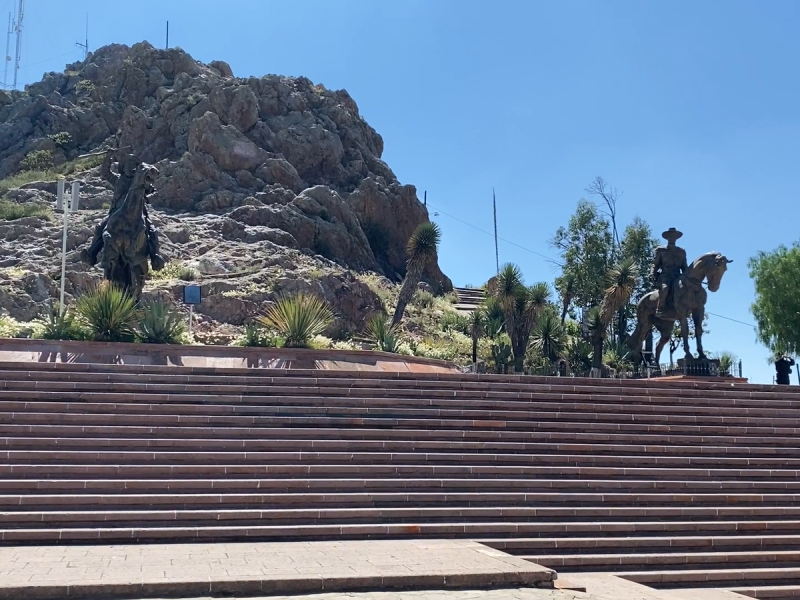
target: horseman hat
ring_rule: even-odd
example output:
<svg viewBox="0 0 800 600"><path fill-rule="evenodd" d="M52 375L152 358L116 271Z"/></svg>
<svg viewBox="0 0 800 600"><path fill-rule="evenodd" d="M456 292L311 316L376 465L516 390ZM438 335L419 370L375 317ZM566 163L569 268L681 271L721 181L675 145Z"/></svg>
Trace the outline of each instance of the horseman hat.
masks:
<svg viewBox="0 0 800 600"><path fill-rule="evenodd" d="M662 233L662 237L668 241L673 241L678 239L682 237L683 233L679 231L676 228L672 227Z"/></svg>

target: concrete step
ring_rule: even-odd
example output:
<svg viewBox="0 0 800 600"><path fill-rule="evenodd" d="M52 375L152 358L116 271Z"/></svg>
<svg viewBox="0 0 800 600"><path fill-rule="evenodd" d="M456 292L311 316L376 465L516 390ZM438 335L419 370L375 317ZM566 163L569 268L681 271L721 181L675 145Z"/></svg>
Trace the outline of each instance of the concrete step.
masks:
<svg viewBox="0 0 800 600"><path fill-rule="evenodd" d="M627 430L643 429L639 425L659 424L662 432L665 419L671 421L668 430L676 432L701 432L727 434L792 436L799 430L800 419L745 417L702 417L670 414L668 409L638 414L638 410L622 405L605 406L599 405L559 406L555 403L529 403L527 410L502 411L486 409L441 408L428 401L424 406L413 407L413 400L408 408L371 406L365 401L362 406L347 406L323 404L321 399L310 398L297 405L267 400L257 406L240 406L222 403L212 405L207 397L202 405L190 403L188 399L181 403L157 405L151 403L85 402L77 392L52 393L59 400L38 404L25 400L0 401L0 422L28 424L84 422L88 424L121 423L163 425L173 424L179 420L188 424L225 425L269 423L270 418L296 418L362 419L378 423L388 421L419 426L429 424L433 427L476 427L514 429L529 429L533 426L550 426L547 422L590 422L603 429L623 427Z"/></svg>
<svg viewBox="0 0 800 600"><path fill-rule="evenodd" d="M320 394L307 396L279 395L261 396L251 395L190 394L164 396L156 392L124 394L119 401L91 401L89 395L75 396L76 389L68 389L50 400L29 390L20 391L26 398L8 392L3 395L14 399L0 400L0 412L34 412L38 413L65 412L145 414L253 415L270 414L277 410L304 410L308 414L330 413L343 414L407 416L411 414L438 416L484 418L491 414L491 420L528 420L537 418L540 412L602 415L608 418L622 415L626 421L633 416L657 415L677 419L687 424L763 426L779 420L782 427L795 426L800 410L779 408L676 404L668 398L647 397L641 402L621 402L614 396L588 398L577 395L552 399L556 394L540 393L524 400L506 400L475 398L465 402L454 397L430 394L423 397L326 397Z"/></svg>
<svg viewBox="0 0 800 600"><path fill-rule="evenodd" d="M479 540L480 536L507 537L512 541L513 536L539 534L542 541L548 541L547 534L567 528L575 533L575 540L584 540L577 535L589 529L580 530L577 523L566 525L526 523L456 523L347 524L259 525L237 526L233 525L198 527L175 525L163 527L76 527L6 528L0 529L0 541L5 543L64 542L94 539L117 543L122 540L152 541L167 540L186 542L201 539L208 541L226 541L238 539L256 539L262 541L307 541L337 539L399 539L462 538L474 540L499 549L498 545ZM647 547L637 542L649 539L643 535L653 530L631 531L624 529L627 524L621 523L613 530L609 527L609 532L604 536L601 528L596 529L601 536L595 539L597 544L604 543L605 547L619 551L629 547ZM641 583L668 583L667 573L674 573L670 579L676 583L683 571L622 571L621 576ZM697 537L676 535L671 531L658 539L670 541L685 553ZM750 548L756 544L754 536L742 537L731 534L728 538L729 546ZM796 542L799 536L786 533L781 537L786 541ZM568 547L573 538L562 536L558 540ZM687 580L696 583L700 578L687 576ZM727 577L735 585L743 580ZM764 580L758 579L752 582L761 585ZM618 536L610 535L615 530Z"/></svg>
<svg viewBox="0 0 800 600"><path fill-rule="evenodd" d="M335 493L361 490L368 491L461 491L466 492L489 491L516 491L530 493L558 492L562 493L577 492L613 493L618 492L703 494L732 492L758 494L781 493L800 493L800 481L705 481L665 480L656 482L647 479L635 480L601 479L524 479L465 477L461 478L437 477L410 477L336 478L286 477L278 472L274 477L176 479L172 478L140 479L0 479L0 493L45 493L57 490L75 493L82 491L100 493L148 492L155 493L178 490L199 493L215 490L221 492L277 492L314 491Z"/></svg>
<svg viewBox="0 0 800 600"><path fill-rule="evenodd" d="M768 565L774 567L800 567L800 549L779 551L771 550L738 552L734 551L722 552L691 552L642 553L553 555L520 555L531 562L545 564L561 573L596 571L618 571L631 572L635 570L648 571L673 569L678 571L690 569L726 569L735 568L750 569Z"/></svg>
<svg viewBox="0 0 800 600"><path fill-rule="evenodd" d="M622 438L623 444L607 440L612 436L583 435L577 440L549 434L536 435L537 441L497 441L434 439L424 435L417 436L418 432L385 430L381 433L361 430L307 430L280 428L272 430L261 429L259 439L211 438L207 429L201 432L209 437L177 438L146 438L87 436L81 431L82 437L32 437L28 436L0 437L0 457L7 451L38 450L78 450L82 449L132 451L140 449L201 452L222 451L257 452L304 451L368 452L373 450L385 452L462 452L467 453L494 452L529 454L549 451L555 453L583 453L594 456L647 452L653 455L680 456L754 456L782 458L796 458L800 453L797 448L713 445L704 446L661 443L623 443L647 440ZM387 438L400 433L407 439L393 440ZM461 438L475 437L466 432ZM345 439L358 436L365 439ZM152 434L156 435L160 432L156 428Z"/></svg>
<svg viewBox="0 0 800 600"><path fill-rule="evenodd" d="M573 507L633 508L652 507L708 507L726 505L765 507L789 506L800 501L800 495L784 494L717 494L611 493L513 492L509 491L485 492L452 491L444 492L404 491L318 492L303 491L287 492L231 492L193 493L181 490L152 493L129 490L125 493L101 493L87 490L82 493L61 492L0 495L0 511L84 510L161 509L169 510L218 509L353 508L452 507L476 507L517 506L550 508Z"/></svg>
<svg viewBox="0 0 800 600"><path fill-rule="evenodd" d="M40 438L126 438L130 436L189 439L203 437L210 439L347 439L406 440L410 441L431 440L441 441L458 440L476 441L481 443L506 442L536 443L541 441L568 443L592 442L598 446L606 443L656 445L704 445L747 448L746 454L760 447L773 454L782 451L791 456L798 456L798 438L792 437L730 434L726 435L704 432L702 428L674 427L683 430L675 433L658 433L666 428L656 425L637 426L591 423L545 422L530 425L537 430L491 428L492 423L450 421L444 426L420 420L342 419L331 417L276 417L261 417L258 427L186 427L115 425L29 425L0 424L0 447L19 447L19 443L9 440L33 437ZM459 423L471 424L460 428Z"/></svg>
<svg viewBox="0 0 800 600"><path fill-rule="evenodd" d="M745 398L789 402L800 400L800 389L793 387L779 387L772 385L734 384L727 380L713 378L709 381L663 380L615 380L544 377L540 376L448 373L381 373L378 377L374 372L328 371L293 369L263 369L187 367L144 365L109 365L82 363L3 363L0 367L0 381L6 378L3 372L22 373L29 379L42 380L47 372L58 374L57 380L70 373L80 373L82 377L100 378L122 375L145 375L152 381L161 376L169 376L174 382L187 381L198 382L207 377L235 378L240 385L279 385L283 382L311 380L326 385L336 381L345 382L351 387L374 382L381 386L435 386L452 389L486 389L499 382L510 391L521 389L544 391L551 389L587 394L602 393L630 394L634 389L687 399L703 396L727 397L732 400Z"/></svg>
<svg viewBox="0 0 800 600"><path fill-rule="evenodd" d="M616 572L618 576L637 583L657 588L686 587L693 587L699 584L709 587L716 587L720 585L725 587L756 586L795 585L800 579L800 567L767 567L765 568L743 569L739 568L733 569L668 570L664 571L656 570L644 572Z"/></svg>
<svg viewBox="0 0 800 600"><path fill-rule="evenodd" d="M65 510L0 512L0 524L6 528L54 527L57 523L74 527L105 526L164 526L180 524L186 526L284 524L364 524L461 522L500 523L510 522L523 523L533 520L540 523L564 523L639 522L707 520L715 517L733 521L800 520L800 507L781 507L775 510L768 507L709 508L697 507L682 509L671 507L640 508L636 507L546 507L512 506L501 507L461 506L402 508L351 508L331 507L321 504L316 508L224 509L214 508L202 510ZM729 553L584 555L524 556L534 562L545 562L553 568L577 570L606 570L612 566L625 568L682 567L692 564L702 565L723 563L744 566L766 562L800 564L800 551L764 552Z"/></svg>
<svg viewBox="0 0 800 600"><path fill-rule="evenodd" d="M359 476L363 478L404 478L408 477L485 478L585 479L612 478L622 480L682 481L703 480L771 480L795 480L800 478L800 471L785 469L700 469L684 468L560 466L500 465L471 464L467 455L460 465L403 464L399 461L392 464L271 464L183 464L137 465L122 464L108 465L32 464L0 464L0 479L54 479L97 478L110 479L143 478L248 477L311 477L320 479Z"/></svg>
<svg viewBox="0 0 800 600"><path fill-rule="evenodd" d="M732 588L727 590L751 598L755 598L761 600L795 599L800 598L800 585L784 585L782 586L744 586L737 588Z"/></svg>
<svg viewBox="0 0 800 600"><path fill-rule="evenodd" d="M754 478L763 472L800 470L800 458L776 457L753 458L729 456L687 456L644 454L542 454L471 452L466 447L464 452L453 453L444 451L394 452L279 451L229 452L175 451L75 450L53 449L0 451L5 470L31 466L39 468L62 465L76 467L87 465L95 466L132 467L142 465L165 466L233 465L242 466L248 465L297 464L309 466L335 464L377 465L385 464L428 465L516 466L565 467L609 467L619 469L639 468L674 469L676 473L682 470L705 469L719 477L730 470L749 470Z"/></svg>
<svg viewBox="0 0 800 600"><path fill-rule="evenodd" d="M620 387L575 385L576 379L551 377L546 383L527 383L470 381L483 375L465 374L463 381L368 379L316 379L225 377L200 377L184 378L170 374L153 376L119 375L112 379L101 374L91 376L44 378L49 373L27 373L0 380L0 388L4 391L64 391L149 393L157 396L196 394L283 396L369 397L378 398L389 396L400 398L440 397L452 399L456 391L460 398L469 400L492 399L512 401L517 400L549 399L581 402L610 400L631 405L654 403L680 405L715 406L721 408L773 408L792 412L797 415L798 395L773 392L751 392L739 389L734 392L716 389L690 391L679 387L648 387L646 380L629 380L631 385ZM595 382L612 381L594 379L587 381Z"/></svg>
<svg viewBox="0 0 800 600"><path fill-rule="evenodd" d="M511 554L535 557L546 555L604 554L639 553L649 554L658 553L715 552L773 551L782 550L797 550L800 537L793 535L749 535L743 533L739 535L634 536L621 538L588 536L584 537L528 538L518 537L514 538L488 537L474 538L479 542Z"/></svg>

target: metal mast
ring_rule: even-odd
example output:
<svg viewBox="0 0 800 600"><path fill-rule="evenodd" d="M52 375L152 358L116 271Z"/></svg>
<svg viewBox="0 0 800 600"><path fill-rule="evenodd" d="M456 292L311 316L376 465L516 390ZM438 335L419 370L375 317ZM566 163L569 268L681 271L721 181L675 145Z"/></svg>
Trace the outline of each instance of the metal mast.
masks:
<svg viewBox="0 0 800 600"><path fill-rule="evenodd" d="M76 46L80 47L84 52L84 60L86 60L88 56L88 37L89 17L87 12L86 18L85 39L85 43L76 42Z"/></svg>
<svg viewBox="0 0 800 600"><path fill-rule="evenodd" d="M17 20L14 27L16 35L16 47L15 60L13 84L13 89L17 89L18 73L20 67L22 44L22 34L24 15L24 0L19 0L18 15Z"/></svg>
<svg viewBox="0 0 800 600"><path fill-rule="evenodd" d="M496 258L496 266L497 272L499 275L499 251L498 247L497 226L496 203L495 191L493 187L493 209L494 231L495 244Z"/></svg>
<svg viewBox="0 0 800 600"><path fill-rule="evenodd" d="M8 68L11 61L10 49L11 37L13 30L13 18L12 13L9 13L8 28L7 33L5 57L4 61L4 65L3 88L8 88Z"/></svg>

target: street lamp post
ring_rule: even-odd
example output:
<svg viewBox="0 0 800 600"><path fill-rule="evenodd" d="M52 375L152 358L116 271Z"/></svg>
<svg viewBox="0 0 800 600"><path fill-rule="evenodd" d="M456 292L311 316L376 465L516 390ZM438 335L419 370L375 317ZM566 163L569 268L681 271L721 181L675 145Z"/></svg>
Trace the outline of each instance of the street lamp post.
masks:
<svg viewBox="0 0 800 600"><path fill-rule="evenodd" d="M65 291L66 269L66 258L69 214L78 210L80 190L80 184L77 180L73 182L71 188L71 194L67 195L65 193L66 179L60 178L57 183L57 198L56 211L62 211L63 215L61 266L60 297L60 314L63 314L65 310Z"/></svg>

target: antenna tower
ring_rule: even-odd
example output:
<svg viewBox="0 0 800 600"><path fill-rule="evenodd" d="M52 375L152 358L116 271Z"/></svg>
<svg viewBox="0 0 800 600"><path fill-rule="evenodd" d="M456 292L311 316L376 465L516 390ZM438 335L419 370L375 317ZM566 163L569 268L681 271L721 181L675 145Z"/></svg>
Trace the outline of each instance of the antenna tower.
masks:
<svg viewBox="0 0 800 600"><path fill-rule="evenodd" d="M15 24L14 25L14 30L16 34L16 46L15 59L13 83L13 89L17 89L18 73L20 66L22 43L22 35L24 15L24 0L19 0L18 9L18 16Z"/></svg>
<svg viewBox="0 0 800 600"><path fill-rule="evenodd" d="M76 46L82 48L84 52L84 60L86 60L88 56L88 35L89 17L87 12L86 18L85 37L85 43L76 42Z"/></svg>
<svg viewBox="0 0 800 600"><path fill-rule="evenodd" d="M4 57L4 65L3 88L8 88L8 68L11 61L10 48L11 38L13 31L13 18L12 13L9 13L8 27L7 34L6 45L6 49Z"/></svg>

